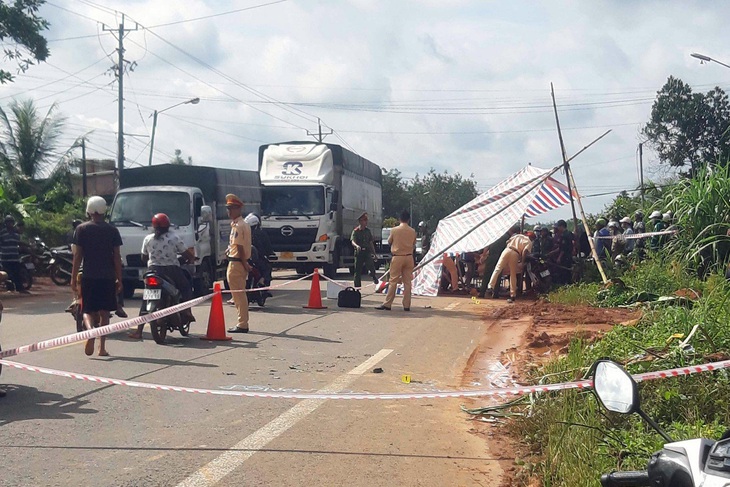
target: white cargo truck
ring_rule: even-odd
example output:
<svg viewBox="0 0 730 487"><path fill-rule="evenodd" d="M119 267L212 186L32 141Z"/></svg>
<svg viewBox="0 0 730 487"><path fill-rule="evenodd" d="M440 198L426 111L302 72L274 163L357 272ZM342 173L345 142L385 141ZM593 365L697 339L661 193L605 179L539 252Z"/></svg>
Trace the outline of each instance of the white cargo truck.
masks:
<svg viewBox="0 0 730 487"><path fill-rule="evenodd" d="M126 169L120 176L120 189L115 196L110 212L110 223L118 228L123 241L122 250L124 296L131 297L135 289L143 286L142 277L146 269L141 257L142 240L153 231L151 224L152 216L157 213L164 213L168 215L174 230L183 240L187 248L194 248L196 257L193 276L194 290L197 295L207 293L215 279L223 279L227 262L225 253L230 232L230 221L225 210L225 195L233 192L245 202L245 212L258 212L260 208L260 186L257 172L216 168L211 167L166 164L138 168Z"/></svg>
<svg viewBox="0 0 730 487"><path fill-rule="evenodd" d="M300 274L310 272L315 268L322 268L326 276L333 278L340 267L354 268L354 253L350 237L360 215L366 211L369 216L369 226L378 247L382 221L382 173L380 167L366 159L338 145L308 142L287 142L260 146L259 152L259 173L261 184L261 215L262 227L269 237L276 255L272 262L275 267L294 268Z"/></svg>

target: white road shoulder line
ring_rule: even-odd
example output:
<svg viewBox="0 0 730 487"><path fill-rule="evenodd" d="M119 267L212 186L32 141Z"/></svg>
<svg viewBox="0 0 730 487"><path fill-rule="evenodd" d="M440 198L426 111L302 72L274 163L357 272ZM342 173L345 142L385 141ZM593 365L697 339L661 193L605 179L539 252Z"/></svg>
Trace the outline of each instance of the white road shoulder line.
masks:
<svg viewBox="0 0 730 487"><path fill-rule="evenodd" d="M244 439L197 471L179 484L177 487L206 487L215 485L270 442L285 432L314 411L326 401L321 399L308 399L299 403ZM389 355L393 350L383 349L349 372L339 377L326 387L317 392L321 393L334 393L344 390L366 371Z"/></svg>

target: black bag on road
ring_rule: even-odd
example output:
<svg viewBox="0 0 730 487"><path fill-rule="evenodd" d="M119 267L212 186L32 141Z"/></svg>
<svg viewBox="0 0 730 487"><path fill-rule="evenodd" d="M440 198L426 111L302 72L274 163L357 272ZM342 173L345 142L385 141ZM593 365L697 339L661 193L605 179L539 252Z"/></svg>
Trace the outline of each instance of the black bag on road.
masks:
<svg viewBox="0 0 730 487"><path fill-rule="evenodd" d="M338 293L338 307L347 308L361 308L361 295L360 291L352 287L348 287Z"/></svg>

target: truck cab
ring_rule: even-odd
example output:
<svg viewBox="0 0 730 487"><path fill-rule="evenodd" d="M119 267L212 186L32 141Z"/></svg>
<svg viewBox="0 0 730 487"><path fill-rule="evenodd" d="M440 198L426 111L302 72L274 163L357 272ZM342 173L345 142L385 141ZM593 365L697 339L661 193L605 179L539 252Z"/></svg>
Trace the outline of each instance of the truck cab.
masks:
<svg viewBox="0 0 730 487"><path fill-rule="evenodd" d="M211 241L213 233L210 227L212 219L212 208L206 205L202 192L197 188L181 186L145 186L120 190L113 201L110 213L110 223L119 230L123 243L121 250L123 267L122 271L125 297L131 297L135 289L142 287L142 277L147 268L142 259L141 249L144 238L153 232L151 224L153 215L157 213L166 213L171 220L171 228L183 241L187 248L194 248L196 257L194 276L196 288L208 286L212 280L212 270L204 268L203 258L211 255L213 246Z"/></svg>
<svg viewBox="0 0 730 487"><path fill-rule="evenodd" d="M334 277L338 268L354 266L354 254L349 238L359 216L366 211L370 216L371 230L375 236L380 234L382 207L381 172L379 167L363 158L336 145L307 142L289 142L262 146L259 152L259 175L261 183L261 216L262 228L267 234L276 254L272 261L273 266L296 269L301 275L321 267L327 277Z"/></svg>

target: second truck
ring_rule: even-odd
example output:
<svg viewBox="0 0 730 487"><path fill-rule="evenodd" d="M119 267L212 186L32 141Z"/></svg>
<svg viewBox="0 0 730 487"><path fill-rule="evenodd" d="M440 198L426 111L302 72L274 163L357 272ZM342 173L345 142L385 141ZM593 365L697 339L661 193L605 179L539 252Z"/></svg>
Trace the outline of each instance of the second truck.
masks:
<svg viewBox="0 0 730 487"><path fill-rule="evenodd" d="M259 174L261 185L261 226L268 235L276 255L272 263L276 267L293 268L301 275L321 267L327 277L333 278L340 267L354 268L354 253L350 237L360 215L366 211L369 216L369 227L374 237L380 237L382 222L382 172L378 165L338 145L332 144L295 141L264 145L259 148Z"/></svg>

